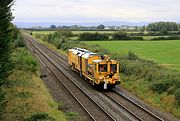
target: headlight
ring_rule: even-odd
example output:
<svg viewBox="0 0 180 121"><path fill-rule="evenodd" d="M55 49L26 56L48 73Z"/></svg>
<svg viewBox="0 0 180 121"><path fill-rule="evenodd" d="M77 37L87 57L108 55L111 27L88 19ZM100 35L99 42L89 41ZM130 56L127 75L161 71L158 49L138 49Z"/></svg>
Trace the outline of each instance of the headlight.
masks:
<svg viewBox="0 0 180 121"><path fill-rule="evenodd" d="M104 77L99 77L100 80L104 79L102 78Z"/></svg>

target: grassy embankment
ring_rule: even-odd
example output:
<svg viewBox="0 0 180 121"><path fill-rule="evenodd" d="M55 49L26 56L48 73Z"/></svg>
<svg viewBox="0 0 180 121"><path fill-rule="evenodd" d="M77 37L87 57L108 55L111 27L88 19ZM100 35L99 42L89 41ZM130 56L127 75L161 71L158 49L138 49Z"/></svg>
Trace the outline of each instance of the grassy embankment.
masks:
<svg viewBox="0 0 180 121"><path fill-rule="evenodd" d="M12 59L14 67L14 68L8 78L9 81L4 85L3 89L6 94L5 99L6 99L6 103L5 110L1 118L1 120L6 121L14 121L12 120L20 121L24 121L22 120L29 121L41 120L46 121L66 121L68 117L62 112L58 110L58 106L59 104L54 101L48 91L40 77L38 62L34 58L28 51L24 46L22 40L18 40L15 45L16 46L20 45L22 47L16 47L12 55Z"/></svg>
<svg viewBox="0 0 180 121"><path fill-rule="evenodd" d="M180 101L178 97L179 93L178 94L179 84L179 73L171 70L179 70L178 56L179 50L179 41L172 40L168 41L139 41L116 41L86 42L86 44L81 42L78 43L74 46L77 46L89 49L95 52L101 52L104 50L101 48L107 48L112 56L113 57L120 61L121 65L122 74L121 78L122 82L121 86L125 88L133 93L142 99L146 102L164 111L172 113L175 117L180 117L180 107L177 105L177 101ZM127 56L127 51L132 51L136 53L140 58L136 57L136 55L131 54ZM150 59L161 64L157 64L143 59ZM67 45L65 40L62 44L62 40L59 44L62 45ZM53 45L53 40L51 37L50 41ZM45 44L47 41L45 38ZM97 44L100 45L102 46L97 46ZM108 51L103 51L106 52L108 53ZM72 46L72 44L68 46ZM166 58L169 57L169 59Z"/></svg>

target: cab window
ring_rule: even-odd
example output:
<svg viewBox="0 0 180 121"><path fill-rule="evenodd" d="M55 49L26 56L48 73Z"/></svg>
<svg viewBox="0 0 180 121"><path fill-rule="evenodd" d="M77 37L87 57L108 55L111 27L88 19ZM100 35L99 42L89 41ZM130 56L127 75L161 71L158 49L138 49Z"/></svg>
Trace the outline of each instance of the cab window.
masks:
<svg viewBox="0 0 180 121"><path fill-rule="evenodd" d="M99 72L107 72L107 64L99 64Z"/></svg>
<svg viewBox="0 0 180 121"><path fill-rule="evenodd" d="M110 64L110 71L114 73L117 72L117 64Z"/></svg>

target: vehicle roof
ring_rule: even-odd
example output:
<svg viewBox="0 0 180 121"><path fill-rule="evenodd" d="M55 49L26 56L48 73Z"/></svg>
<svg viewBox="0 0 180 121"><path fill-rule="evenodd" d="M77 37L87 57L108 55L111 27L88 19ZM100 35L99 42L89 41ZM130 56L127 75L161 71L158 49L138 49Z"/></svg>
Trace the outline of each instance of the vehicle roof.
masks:
<svg viewBox="0 0 180 121"><path fill-rule="evenodd" d="M87 59L88 58L92 56L99 55L97 53L89 52L91 53L86 53L82 55L82 57Z"/></svg>
<svg viewBox="0 0 180 121"><path fill-rule="evenodd" d="M105 62L107 60L102 60L98 59L100 60L93 60L93 62L97 63L101 62ZM109 61L113 62L116 60L111 60L106 62L111 62Z"/></svg>
<svg viewBox="0 0 180 121"><path fill-rule="evenodd" d="M91 52L89 50L76 47L73 49L80 51L87 53Z"/></svg>
<svg viewBox="0 0 180 121"><path fill-rule="evenodd" d="M93 60L93 62L98 63L104 61L102 60Z"/></svg>

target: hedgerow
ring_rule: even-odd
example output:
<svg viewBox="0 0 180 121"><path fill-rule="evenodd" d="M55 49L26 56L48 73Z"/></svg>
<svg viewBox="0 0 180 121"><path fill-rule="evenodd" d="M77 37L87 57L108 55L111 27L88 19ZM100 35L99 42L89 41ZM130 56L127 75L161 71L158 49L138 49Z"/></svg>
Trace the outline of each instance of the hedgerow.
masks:
<svg viewBox="0 0 180 121"><path fill-rule="evenodd" d="M110 37L106 34L101 34L97 32L95 33L84 33L80 34L79 39L81 41L95 41L108 40L109 38Z"/></svg>
<svg viewBox="0 0 180 121"><path fill-rule="evenodd" d="M143 37L133 36L129 36L126 32L122 31L119 31L112 34L112 40L143 40Z"/></svg>

